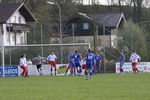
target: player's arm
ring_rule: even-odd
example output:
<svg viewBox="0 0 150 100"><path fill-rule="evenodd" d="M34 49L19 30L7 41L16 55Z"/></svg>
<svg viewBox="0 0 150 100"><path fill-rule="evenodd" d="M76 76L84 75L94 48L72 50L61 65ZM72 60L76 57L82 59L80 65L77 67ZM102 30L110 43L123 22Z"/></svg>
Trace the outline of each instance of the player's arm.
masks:
<svg viewBox="0 0 150 100"><path fill-rule="evenodd" d="M80 55L80 59L82 59L81 53Z"/></svg>
<svg viewBox="0 0 150 100"><path fill-rule="evenodd" d="M132 56L130 56L129 62L133 61L132 60Z"/></svg>
<svg viewBox="0 0 150 100"><path fill-rule="evenodd" d="M141 58L138 54L138 61L140 64Z"/></svg>

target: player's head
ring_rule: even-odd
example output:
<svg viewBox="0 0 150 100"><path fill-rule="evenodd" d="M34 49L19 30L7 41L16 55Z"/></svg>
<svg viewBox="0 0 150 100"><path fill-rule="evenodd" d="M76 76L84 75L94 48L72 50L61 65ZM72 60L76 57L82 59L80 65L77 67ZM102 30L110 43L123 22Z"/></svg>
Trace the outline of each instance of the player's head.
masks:
<svg viewBox="0 0 150 100"><path fill-rule="evenodd" d="M37 55L37 57L40 57L40 55Z"/></svg>
<svg viewBox="0 0 150 100"><path fill-rule="evenodd" d="M26 54L22 54L21 57L21 58L25 58L26 56Z"/></svg>
<svg viewBox="0 0 150 100"><path fill-rule="evenodd" d="M121 49L118 51L121 53L123 53L123 50Z"/></svg>
<svg viewBox="0 0 150 100"><path fill-rule="evenodd" d="M53 50L51 54L54 54Z"/></svg>
<svg viewBox="0 0 150 100"><path fill-rule="evenodd" d="M77 49L75 52L76 53L78 53Z"/></svg>
<svg viewBox="0 0 150 100"><path fill-rule="evenodd" d="M101 53L98 51L95 53L99 55Z"/></svg>
<svg viewBox="0 0 150 100"><path fill-rule="evenodd" d="M132 53L136 53L136 51L134 50L132 50Z"/></svg>
<svg viewBox="0 0 150 100"><path fill-rule="evenodd" d="M92 51L91 47L90 49L89 47L88 52L91 53Z"/></svg>

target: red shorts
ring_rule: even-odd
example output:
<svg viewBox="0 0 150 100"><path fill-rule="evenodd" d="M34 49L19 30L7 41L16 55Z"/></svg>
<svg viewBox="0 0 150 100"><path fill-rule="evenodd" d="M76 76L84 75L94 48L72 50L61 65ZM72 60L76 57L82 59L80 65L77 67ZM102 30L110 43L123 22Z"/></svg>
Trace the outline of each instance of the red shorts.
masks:
<svg viewBox="0 0 150 100"><path fill-rule="evenodd" d="M82 69L85 69L86 65L84 65L86 64L82 65Z"/></svg>
<svg viewBox="0 0 150 100"><path fill-rule="evenodd" d="M27 70L29 68L26 66L20 66L23 70Z"/></svg>
<svg viewBox="0 0 150 100"><path fill-rule="evenodd" d="M68 69L74 69L74 67L72 67L68 66Z"/></svg>
<svg viewBox="0 0 150 100"><path fill-rule="evenodd" d="M132 62L132 66L137 66L138 64L138 62Z"/></svg>
<svg viewBox="0 0 150 100"><path fill-rule="evenodd" d="M50 65L54 67L56 67L56 62L54 61L50 61Z"/></svg>

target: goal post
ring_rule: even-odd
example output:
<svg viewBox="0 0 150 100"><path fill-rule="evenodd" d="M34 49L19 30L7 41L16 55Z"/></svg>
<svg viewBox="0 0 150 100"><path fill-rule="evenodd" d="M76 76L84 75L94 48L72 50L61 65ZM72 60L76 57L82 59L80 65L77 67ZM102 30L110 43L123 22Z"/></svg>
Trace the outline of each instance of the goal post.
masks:
<svg viewBox="0 0 150 100"><path fill-rule="evenodd" d="M76 50L83 55L84 55L86 51L87 53L87 49L91 47L90 43L68 43L64 44L35 44L19 45L3 46L1 48L1 53L0 57L1 61L0 74L2 74L1 76L5 77L5 66L7 66L18 65L19 63L19 59L21 54L25 54L27 55L27 59L31 59L37 56L38 55L42 55L40 56L46 57L53 51L56 55L58 58L57 63L62 64L66 64L68 60L68 56L70 52L74 52ZM61 62L62 60L63 62L63 63Z"/></svg>

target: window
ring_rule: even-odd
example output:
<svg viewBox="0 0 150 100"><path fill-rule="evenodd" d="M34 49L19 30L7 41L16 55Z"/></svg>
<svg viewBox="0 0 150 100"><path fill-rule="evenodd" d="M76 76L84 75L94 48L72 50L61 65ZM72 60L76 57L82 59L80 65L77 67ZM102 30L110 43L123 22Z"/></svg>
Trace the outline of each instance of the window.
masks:
<svg viewBox="0 0 150 100"><path fill-rule="evenodd" d="M14 16L14 23L16 23L16 16Z"/></svg>
<svg viewBox="0 0 150 100"><path fill-rule="evenodd" d="M23 44L24 42L23 37L20 37L20 44Z"/></svg>
<svg viewBox="0 0 150 100"><path fill-rule="evenodd" d="M89 28L89 23L83 23L83 28L84 30L88 30Z"/></svg>
<svg viewBox="0 0 150 100"><path fill-rule="evenodd" d="M74 27L74 30L77 26L76 23L72 23L71 25L73 30Z"/></svg>
<svg viewBox="0 0 150 100"><path fill-rule="evenodd" d="M18 22L21 23L21 17L18 17Z"/></svg>
<svg viewBox="0 0 150 100"><path fill-rule="evenodd" d="M13 42L15 42L15 36L16 35L12 36Z"/></svg>

